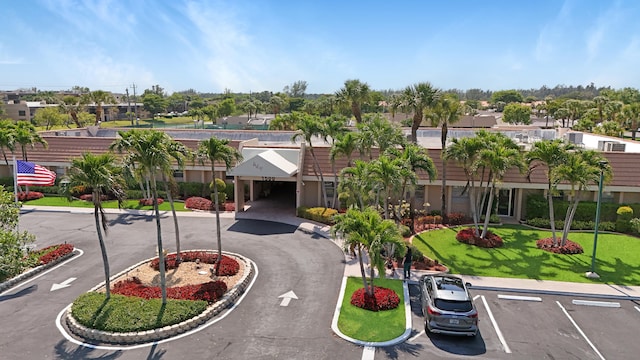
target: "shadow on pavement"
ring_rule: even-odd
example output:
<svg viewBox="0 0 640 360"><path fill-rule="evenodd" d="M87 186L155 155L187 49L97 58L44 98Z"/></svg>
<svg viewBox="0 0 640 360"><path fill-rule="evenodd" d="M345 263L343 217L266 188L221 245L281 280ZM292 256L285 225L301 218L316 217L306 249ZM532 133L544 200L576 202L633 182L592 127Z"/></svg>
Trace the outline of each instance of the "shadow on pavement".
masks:
<svg viewBox="0 0 640 360"><path fill-rule="evenodd" d="M261 220L248 220L240 219L228 228L228 231L258 235L294 234L297 229L296 226L280 223Z"/></svg>
<svg viewBox="0 0 640 360"><path fill-rule="evenodd" d="M379 350L386 352L385 353L388 359L398 359L398 355L401 353L405 353L417 357L421 355L421 352L424 348L424 346L420 344L402 343L394 346L384 347ZM410 336L414 336L415 331L414 330Z"/></svg>
<svg viewBox="0 0 640 360"><path fill-rule="evenodd" d="M37 290L38 286L34 284L13 294L0 296L0 302L17 298L27 295Z"/></svg>
<svg viewBox="0 0 640 360"><path fill-rule="evenodd" d="M114 219L109 221L109 225L112 226L117 224L120 225L129 225L141 220L148 222L154 221L155 217L154 215L134 214L120 214ZM161 214L161 219L167 216Z"/></svg>
<svg viewBox="0 0 640 360"><path fill-rule="evenodd" d="M167 350L157 350L157 344L154 344L150 349L150 351L146 359L147 360L160 360L165 355L166 351Z"/></svg>
<svg viewBox="0 0 640 360"><path fill-rule="evenodd" d="M102 351L83 346L75 345L65 340L60 340L55 347L55 358L58 359L68 360L73 359L102 360L107 360L116 359L123 355L123 351L116 351L100 355L96 354L92 356L93 351L94 352Z"/></svg>
<svg viewBox="0 0 640 360"><path fill-rule="evenodd" d="M486 346L483 338L480 332L474 337L468 337L452 336L428 333L427 335L433 344L438 348L451 354L462 355L480 355L486 353Z"/></svg>

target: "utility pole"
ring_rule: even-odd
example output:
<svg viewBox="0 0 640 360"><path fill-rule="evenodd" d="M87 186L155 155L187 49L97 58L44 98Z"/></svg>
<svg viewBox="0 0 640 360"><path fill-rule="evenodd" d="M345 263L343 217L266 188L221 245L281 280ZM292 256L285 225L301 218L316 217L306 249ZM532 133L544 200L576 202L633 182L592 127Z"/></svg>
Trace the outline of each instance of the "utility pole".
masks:
<svg viewBox="0 0 640 360"><path fill-rule="evenodd" d="M139 118L137 108L137 100L136 91L136 87L135 83L133 83L132 88L133 88L134 104L134 109L136 120L136 125L139 125Z"/></svg>
<svg viewBox="0 0 640 360"><path fill-rule="evenodd" d="M127 114L131 123L132 127L133 125L133 118L131 112L131 103L129 95L129 90L127 87L125 90L127 98L128 105L127 110Z"/></svg>

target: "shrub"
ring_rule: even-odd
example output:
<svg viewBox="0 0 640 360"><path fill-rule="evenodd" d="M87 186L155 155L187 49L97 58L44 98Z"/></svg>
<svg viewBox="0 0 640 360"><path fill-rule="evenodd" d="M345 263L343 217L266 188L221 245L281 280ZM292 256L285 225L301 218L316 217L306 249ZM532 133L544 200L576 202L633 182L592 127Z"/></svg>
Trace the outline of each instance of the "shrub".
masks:
<svg viewBox="0 0 640 360"><path fill-rule="evenodd" d="M140 199L145 197L145 195L142 190L136 189L127 189L129 190L125 190L125 192L126 198L131 199Z"/></svg>
<svg viewBox="0 0 640 360"><path fill-rule="evenodd" d="M81 324L89 328L105 331L116 332L133 332L144 331L176 324L194 317L203 312L207 306L207 302L203 301L176 300L168 299L164 307L159 299L143 300L139 298L113 294L109 301L105 303L105 293L90 292L81 295L73 303L70 314Z"/></svg>
<svg viewBox="0 0 640 360"><path fill-rule="evenodd" d="M44 194L40 192L33 191L29 191L28 193L23 192L19 192L17 195L18 201L26 201L39 199L44 197Z"/></svg>
<svg viewBox="0 0 640 360"><path fill-rule="evenodd" d="M212 281L201 284L166 288L167 298L181 300L198 300L205 301L209 303L213 303L222 297L227 290L226 284L222 281ZM143 285L139 279L135 277L134 278L120 281L112 286L112 292L116 294L139 297L145 299L161 298L161 291L160 287Z"/></svg>
<svg viewBox="0 0 640 360"><path fill-rule="evenodd" d="M457 233L456 238L460 242L485 248L490 248L501 247L503 244L503 240L497 235L488 230L484 239L479 237L475 235L474 228L466 228L461 230Z"/></svg>
<svg viewBox="0 0 640 360"><path fill-rule="evenodd" d="M181 252L181 262L194 262L198 259L202 263L211 264L215 264L218 255L216 253L197 251L191 251L187 252ZM237 261L230 257L223 255L220 264L219 276L232 276L238 273L239 269L239 265ZM176 262L176 254L170 254L165 257L165 269L168 270L175 269L178 265ZM157 271L159 270L159 259L157 258L150 262L150 266Z"/></svg>
<svg viewBox="0 0 640 360"><path fill-rule="evenodd" d="M142 206L152 206L153 204L153 198L144 198L139 200L139 205ZM156 199L158 200L157 204L160 205L165 201L161 198Z"/></svg>
<svg viewBox="0 0 640 360"><path fill-rule="evenodd" d="M297 208L297 215L300 217L311 220L330 225L333 224L333 218L338 212L337 210L329 208L319 207L309 208L303 207Z"/></svg>
<svg viewBox="0 0 640 360"><path fill-rule="evenodd" d="M536 241L536 246L540 249L551 252L561 254L567 254L571 255L576 254L580 254L584 252L580 244L571 241L567 239L564 246L559 246L560 239L557 239L558 245L556 246L553 245L553 238L545 238Z"/></svg>
<svg viewBox="0 0 640 360"><path fill-rule="evenodd" d="M632 231L632 226L630 222L633 216L633 209L628 206L622 206L617 209L616 214L618 215L616 221L616 231L624 233L628 233Z"/></svg>
<svg viewBox="0 0 640 360"><path fill-rule="evenodd" d="M190 197L195 196L199 197L208 196L208 189L206 189L207 184L202 183L190 182L179 182L178 185L180 194L182 194L182 199L186 199Z"/></svg>
<svg viewBox="0 0 640 360"><path fill-rule="evenodd" d="M405 225L399 225L400 229L401 235L406 238L406 237L410 237L412 234L412 232L409 226Z"/></svg>
<svg viewBox="0 0 640 360"><path fill-rule="evenodd" d="M194 196L190 197L185 200L185 208L200 210L210 211L213 210L213 204L211 200L205 198Z"/></svg>
<svg viewBox="0 0 640 360"><path fill-rule="evenodd" d="M571 226L571 230L595 230L595 221L574 221ZM527 224L531 226L541 228L550 229L550 220L542 218L534 218L526 221ZM604 231L616 231L616 225L614 222L606 221L602 221L599 225L599 230ZM564 220L555 220L555 226L557 230L562 230L564 226Z"/></svg>
<svg viewBox="0 0 640 360"><path fill-rule="evenodd" d="M548 205L547 199L544 195L540 194L532 194L527 197L525 206L527 218L543 218L549 216L548 211L549 206Z"/></svg>
<svg viewBox="0 0 640 360"><path fill-rule="evenodd" d="M84 194L79 196L79 199L85 201L92 202L93 200L93 195L91 194ZM101 201L106 201L108 200L108 196L106 195L100 195Z"/></svg>
<svg viewBox="0 0 640 360"><path fill-rule="evenodd" d="M364 288L360 288L354 292L351 298L351 304L357 307L375 312L394 309L398 307L400 300L398 295L391 289L374 286L374 295L372 296L367 294Z"/></svg>
<svg viewBox="0 0 640 360"><path fill-rule="evenodd" d="M449 213L448 216L449 225L458 225L467 224L471 222L470 218L465 215L466 214L460 213Z"/></svg>

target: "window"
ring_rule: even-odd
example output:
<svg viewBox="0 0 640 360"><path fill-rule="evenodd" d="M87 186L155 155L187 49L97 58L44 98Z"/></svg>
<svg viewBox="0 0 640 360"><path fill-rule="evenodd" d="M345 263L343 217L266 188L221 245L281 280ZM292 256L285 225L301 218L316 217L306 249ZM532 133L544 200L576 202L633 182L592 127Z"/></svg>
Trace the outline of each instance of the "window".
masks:
<svg viewBox="0 0 640 360"><path fill-rule="evenodd" d="M180 179L184 178L184 174L183 171L177 170L175 171L173 171L173 177L177 179L179 178Z"/></svg>
<svg viewBox="0 0 640 360"><path fill-rule="evenodd" d="M22 117L26 116L26 111L22 110L19 110L18 113L18 115Z"/></svg>
<svg viewBox="0 0 640 360"><path fill-rule="evenodd" d="M465 188L465 187L461 186L457 186L452 188L452 195L451 193L452 199L452 203L463 203L469 201L468 198L468 193Z"/></svg>
<svg viewBox="0 0 640 360"><path fill-rule="evenodd" d="M459 301L439 299L435 299L435 303L434 304L438 309L446 311L459 312L467 312L472 311L473 307L470 301Z"/></svg>

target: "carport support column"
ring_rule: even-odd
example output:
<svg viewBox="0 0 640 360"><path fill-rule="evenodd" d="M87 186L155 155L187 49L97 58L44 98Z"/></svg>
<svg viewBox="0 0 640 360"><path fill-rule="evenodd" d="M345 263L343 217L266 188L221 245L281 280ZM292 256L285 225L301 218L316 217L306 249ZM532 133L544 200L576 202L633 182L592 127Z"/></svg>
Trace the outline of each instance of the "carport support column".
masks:
<svg viewBox="0 0 640 360"><path fill-rule="evenodd" d="M240 180L238 176L235 176L234 179L234 193L235 201L236 213L245 211L244 210L244 181Z"/></svg>

